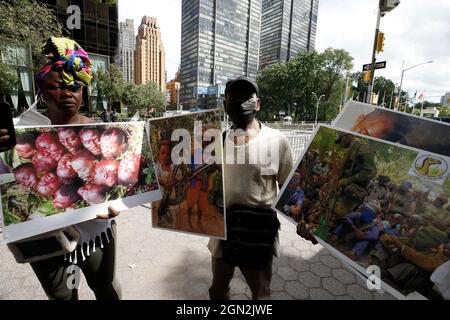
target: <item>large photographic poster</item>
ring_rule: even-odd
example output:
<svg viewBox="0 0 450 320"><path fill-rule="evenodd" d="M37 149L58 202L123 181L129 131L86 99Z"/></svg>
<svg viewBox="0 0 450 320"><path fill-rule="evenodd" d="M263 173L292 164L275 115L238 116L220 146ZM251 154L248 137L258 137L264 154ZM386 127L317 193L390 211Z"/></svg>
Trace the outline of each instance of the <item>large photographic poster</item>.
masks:
<svg viewBox="0 0 450 320"><path fill-rule="evenodd" d="M4 226L4 237L7 242L12 242L62 228L95 218L97 214L106 214L109 205L118 210L124 210L145 203L161 199L148 141L144 139L144 121L123 123L33 127L16 127L17 144L14 150L3 154L0 175L1 208Z"/></svg>
<svg viewBox="0 0 450 320"><path fill-rule="evenodd" d="M396 144L321 125L272 206L283 216L296 223L302 219L313 226L313 231L317 239L337 256L362 274L367 274L367 267L379 266L383 288L398 297L403 297L414 291L432 300L440 294L434 291L430 277L434 270L450 259L450 197L449 158Z"/></svg>
<svg viewBox="0 0 450 320"><path fill-rule="evenodd" d="M219 110L208 111L150 120L150 141L158 179L162 195L162 201L152 203L152 223L153 227L211 237L225 239L225 220L222 161L222 147L220 112Z"/></svg>
<svg viewBox="0 0 450 320"><path fill-rule="evenodd" d="M334 127L338 129L349 130L361 134L388 141L397 143L450 157L450 124L426 118L414 116L404 113L363 103L353 101L349 101L335 122Z"/></svg>

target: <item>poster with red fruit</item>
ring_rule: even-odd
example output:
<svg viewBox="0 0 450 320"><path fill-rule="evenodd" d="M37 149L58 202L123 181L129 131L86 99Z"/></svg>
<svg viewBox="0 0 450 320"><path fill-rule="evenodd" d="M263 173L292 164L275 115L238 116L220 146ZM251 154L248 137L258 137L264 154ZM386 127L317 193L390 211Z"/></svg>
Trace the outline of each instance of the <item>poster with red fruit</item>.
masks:
<svg viewBox="0 0 450 320"><path fill-rule="evenodd" d="M93 219L99 214L107 213L108 205L119 211L161 199L148 139L144 131L145 122L126 122L121 123L34 127L16 127L17 144L14 150L2 155L3 168L0 173L0 190L1 196L0 209L3 216L4 232L3 237L7 243L17 241Z"/></svg>

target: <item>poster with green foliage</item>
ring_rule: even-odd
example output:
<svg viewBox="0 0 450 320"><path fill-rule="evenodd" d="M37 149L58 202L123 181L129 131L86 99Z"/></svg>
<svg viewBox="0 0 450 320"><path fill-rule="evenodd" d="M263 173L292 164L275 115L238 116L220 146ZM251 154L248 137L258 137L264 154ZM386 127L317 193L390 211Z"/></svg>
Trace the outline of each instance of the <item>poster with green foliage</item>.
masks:
<svg viewBox="0 0 450 320"><path fill-rule="evenodd" d="M152 226L157 228L223 239L225 235L224 200L221 131L220 110L211 110L213 111L200 112L150 120L150 140L158 181L161 187L162 201L152 202Z"/></svg>
<svg viewBox="0 0 450 320"><path fill-rule="evenodd" d="M382 288L400 298L416 292L429 299L441 298L429 277L438 267L450 260L450 159L444 156L368 137L349 131L338 130L327 126L320 126L274 203L273 208L294 223L304 222L310 226L317 240L339 258L360 273L369 277L372 273L368 272L376 266Z"/></svg>
<svg viewBox="0 0 450 320"><path fill-rule="evenodd" d="M97 214L106 213L109 205L117 210L122 210L153 201L161 198L147 136L144 132L144 121L124 123L34 127L16 127L17 145L13 150L2 154L0 161L0 206L4 227L4 237L7 242L13 242L62 228L95 218Z"/></svg>

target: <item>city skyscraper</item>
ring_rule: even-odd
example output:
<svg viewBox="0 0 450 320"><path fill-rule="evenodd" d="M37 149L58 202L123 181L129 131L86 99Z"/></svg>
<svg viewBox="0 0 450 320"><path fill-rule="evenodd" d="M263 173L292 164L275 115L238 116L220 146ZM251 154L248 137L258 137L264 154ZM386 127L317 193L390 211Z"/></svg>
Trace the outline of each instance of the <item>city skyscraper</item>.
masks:
<svg viewBox="0 0 450 320"><path fill-rule="evenodd" d="M315 46L316 32L319 0L262 0L261 36L260 49L260 69L281 61L288 61L300 53L314 50Z"/></svg>
<svg viewBox="0 0 450 320"><path fill-rule="evenodd" d="M261 0L182 0L181 83L180 101L184 109L201 108L201 109L214 108L222 105L222 98L226 82L230 79L241 75L255 78L258 70L260 25L261 21Z"/></svg>
<svg viewBox="0 0 450 320"><path fill-rule="evenodd" d="M135 44L136 40L134 28L134 21L131 19L126 19L125 22L120 22L119 27L119 42L118 59L118 63L123 73L123 79L129 82L134 83L134 56Z"/></svg>
<svg viewBox="0 0 450 320"><path fill-rule="evenodd" d="M135 62L135 84L145 84L151 81L157 84L161 92L165 92L165 53L160 30L156 18L145 16L143 18L136 37Z"/></svg>
<svg viewBox="0 0 450 320"><path fill-rule="evenodd" d="M117 2L110 1L107 3L94 0L42 0L48 7L54 10L55 14L61 22L62 26L66 26L66 23L70 16L67 10L69 6L74 5L81 9L81 18L80 29L76 28L69 30L67 37L74 40L88 53L93 65L92 70L94 73L101 68L108 71L110 64L115 63L118 55L118 6ZM84 105L81 109L82 112L91 113L101 112L107 105L106 99L97 89L96 83L84 89L86 93L83 95ZM115 104L109 107L117 112L120 112L120 104Z"/></svg>

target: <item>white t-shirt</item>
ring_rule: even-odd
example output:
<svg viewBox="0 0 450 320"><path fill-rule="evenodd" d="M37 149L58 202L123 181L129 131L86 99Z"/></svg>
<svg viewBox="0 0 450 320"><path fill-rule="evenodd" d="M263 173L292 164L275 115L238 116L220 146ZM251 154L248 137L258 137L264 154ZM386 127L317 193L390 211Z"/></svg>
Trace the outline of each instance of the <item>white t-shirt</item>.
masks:
<svg viewBox="0 0 450 320"><path fill-rule="evenodd" d="M235 145L230 137L231 133L227 132L224 149L224 184L225 202L227 208L234 204L239 204L257 208L258 207L270 208L276 198L279 189L287 179L293 167L293 161L291 148L285 136L278 130L273 129L261 124L261 129L257 136L244 145L241 146ZM221 257L220 241L216 239L210 239L208 247L214 257ZM262 155L267 150L268 157L258 156L258 153ZM237 161L243 159L245 154L245 162ZM276 250L275 255L277 255L277 246L275 246Z"/></svg>

